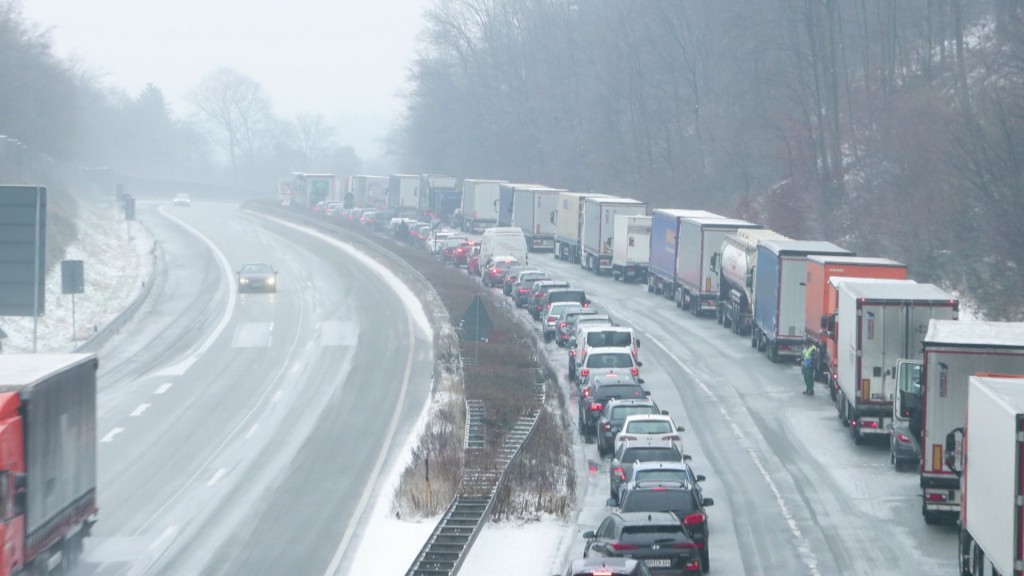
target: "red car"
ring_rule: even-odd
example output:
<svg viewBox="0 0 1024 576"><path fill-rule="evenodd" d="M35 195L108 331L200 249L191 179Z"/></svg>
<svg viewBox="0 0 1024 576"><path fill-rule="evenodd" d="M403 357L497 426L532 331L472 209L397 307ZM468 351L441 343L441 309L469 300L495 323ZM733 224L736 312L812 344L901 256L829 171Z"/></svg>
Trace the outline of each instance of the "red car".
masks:
<svg viewBox="0 0 1024 576"><path fill-rule="evenodd" d="M480 248L479 246L474 246L467 260L466 264L468 273L475 275L480 275L480 266L479 262Z"/></svg>
<svg viewBox="0 0 1024 576"><path fill-rule="evenodd" d="M468 265L468 261L473 253L478 253L477 243L473 241L464 240L454 247L450 246L446 246L443 252L443 257L444 261L452 261L453 265L457 267Z"/></svg>

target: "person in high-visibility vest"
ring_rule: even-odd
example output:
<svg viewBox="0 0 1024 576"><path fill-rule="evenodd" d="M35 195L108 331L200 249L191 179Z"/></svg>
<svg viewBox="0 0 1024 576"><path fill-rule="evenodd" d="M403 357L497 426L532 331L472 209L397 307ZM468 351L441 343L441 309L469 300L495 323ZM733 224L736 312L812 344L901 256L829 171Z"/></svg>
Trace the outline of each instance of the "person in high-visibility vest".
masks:
<svg viewBox="0 0 1024 576"><path fill-rule="evenodd" d="M801 368L806 389L802 394L807 395L814 395L814 365L816 350L815 346L811 343L807 343L802 353L801 362Z"/></svg>

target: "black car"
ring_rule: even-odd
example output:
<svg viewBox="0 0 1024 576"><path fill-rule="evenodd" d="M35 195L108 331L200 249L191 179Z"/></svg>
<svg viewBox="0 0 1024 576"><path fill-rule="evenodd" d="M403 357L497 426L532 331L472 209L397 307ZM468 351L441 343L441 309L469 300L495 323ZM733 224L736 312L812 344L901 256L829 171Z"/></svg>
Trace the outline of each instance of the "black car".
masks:
<svg viewBox="0 0 1024 576"><path fill-rule="evenodd" d="M632 470L635 464L646 462L684 462L688 457L681 453L679 446L670 441L658 440L638 440L632 441L619 442L609 468L609 475L610 497L617 501L620 496L620 487L628 478L632 477Z"/></svg>
<svg viewBox="0 0 1024 576"><path fill-rule="evenodd" d="M503 294L514 298L513 290L518 280L519 275L523 273L534 272L540 272L534 268L530 268L526 266L514 266L507 271L502 281Z"/></svg>
<svg viewBox="0 0 1024 576"><path fill-rule="evenodd" d="M714 504L713 499L703 497L699 489L693 484L662 484L664 485L646 486L625 491L618 505L620 512L671 512L681 519L682 524L700 551L702 571L706 572L710 570L709 551L709 537L707 517L705 508ZM614 499L609 499L608 506L614 506Z"/></svg>
<svg viewBox="0 0 1024 576"><path fill-rule="evenodd" d="M529 272L522 272L519 276L514 286L512 296L517 307L522 308L528 306L532 295L532 288L535 282L542 280L550 280L550 278L546 273L538 271L533 271Z"/></svg>
<svg viewBox="0 0 1024 576"><path fill-rule="evenodd" d="M557 574L553 576L651 576L651 572L642 561L626 558L613 557L607 558L600 558L596 557L573 560L564 574Z"/></svg>
<svg viewBox="0 0 1024 576"><path fill-rule="evenodd" d="M608 374L602 374L594 378L590 384L580 389L579 410L579 432L586 442L592 442L596 434L597 422L607 402L613 399L633 398L640 399L648 397L650 393L643 388L640 383L627 373L621 371Z"/></svg>
<svg viewBox="0 0 1024 576"><path fill-rule="evenodd" d="M585 308L590 306L590 301L587 297L585 291L581 289L565 288L559 289L550 289L545 297L543 301L543 307L546 308L551 304L558 302L573 302L578 304Z"/></svg>
<svg viewBox="0 0 1024 576"><path fill-rule="evenodd" d="M557 327L555 338L556 344L560 347L568 347L571 339L570 335L575 319L579 316L585 316L598 315L596 310L590 307L582 308L569 311L565 311Z"/></svg>
<svg viewBox="0 0 1024 576"><path fill-rule="evenodd" d="M614 449L614 439L628 416L654 414L667 414L667 411L660 411L656 403L650 398L632 399L615 399L607 402L597 422L598 436L598 453L602 456L613 453Z"/></svg>
<svg viewBox="0 0 1024 576"><path fill-rule="evenodd" d="M238 292L251 292L255 291L272 292L276 292L277 286L277 272L270 264L260 263L244 264L236 273L237 277Z"/></svg>
<svg viewBox="0 0 1024 576"><path fill-rule="evenodd" d="M700 573L702 569L697 545L674 514L667 512L619 512L610 514L601 523L596 531L587 531L582 535L586 540L584 556L588 558L599 557L609 558L626 557L642 561L653 575L674 575Z"/></svg>
<svg viewBox="0 0 1024 576"><path fill-rule="evenodd" d="M547 280L535 282L532 288L532 292L528 309L535 320L540 320L542 316L542 312L546 305L545 299L548 291L555 289L569 288L570 284L566 281Z"/></svg>

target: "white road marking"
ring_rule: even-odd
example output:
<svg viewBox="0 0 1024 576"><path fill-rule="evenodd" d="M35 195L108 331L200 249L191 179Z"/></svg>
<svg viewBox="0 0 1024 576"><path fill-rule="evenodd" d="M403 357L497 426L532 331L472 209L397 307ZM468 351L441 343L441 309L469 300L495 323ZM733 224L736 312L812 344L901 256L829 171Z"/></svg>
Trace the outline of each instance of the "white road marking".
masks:
<svg viewBox="0 0 1024 576"><path fill-rule="evenodd" d="M117 435L124 431L124 428L120 427L116 427L111 430L106 435L101 438L100 442L111 442L114 438Z"/></svg>
<svg viewBox="0 0 1024 576"><path fill-rule="evenodd" d="M210 479L207 483L207 486L210 487L214 485L225 476L229 473L227 468L219 468Z"/></svg>
<svg viewBox="0 0 1024 576"><path fill-rule="evenodd" d="M258 424L254 424L250 429L245 436L246 439L248 439L252 437L252 436L258 428L259 426Z"/></svg>
<svg viewBox="0 0 1024 576"><path fill-rule="evenodd" d="M141 403L129 416L135 417L139 416L145 412L152 404L146 403Z"/></svg>
<svg viewBox="0 0 1024 576"><path fill-rule="evenodd" d="M177 532L177 525L172 525L167 527L163 533L148 547L150 550L154 550L160 547Z"/></svg>
<svg viewBox="0 0 1024 576"><path fill-rule="evenodd" d="M284 393L282 390L277 390L274 394L271 400L274 404L280 400Z"/></svg>
<svg viewBox="0 0 1024 576"><path fill-rule="evenodd" d="M729 424L736 439L740 441L740 446L747 446L746 451L753 461L756 468L767 484L774 496L778 506L793 535L800 542L798 547L805 556L804 561L809 569L812 576L821 576L817 558L811 550L811 546L800 529L788 505L777 484L764 465L758 453L753 449L743 433L721 401L703 381L679 358L656 339L648 335L647 340L654 343L658 347L692 378L709 397L714 402L719 405L719 410L723 417Z"/></svg>
<svg viewBox="0 0 1024 576"><path fill-rule="evenodd" d="M154 392L154 394L164 394L173 386L173 382L167 382L160 385Z"/></svg>

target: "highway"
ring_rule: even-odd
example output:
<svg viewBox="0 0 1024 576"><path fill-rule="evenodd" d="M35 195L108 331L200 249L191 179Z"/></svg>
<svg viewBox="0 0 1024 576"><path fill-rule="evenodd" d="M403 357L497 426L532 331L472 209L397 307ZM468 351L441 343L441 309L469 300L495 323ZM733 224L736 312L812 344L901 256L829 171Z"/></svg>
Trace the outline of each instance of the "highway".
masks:
<svg viewBox="0 0 1024 576"><path fill-rule="evenodd" d="M772 364L750 347L749 338L738 337L708 318L697 318L676 308L672 302L646 292L646 285L622 284L546 255L530 254L530 263L585 289L598 308L639 332L641 373L654 399L685 427L684 442L696 472L707 476L703 494L716 502L709 510L711 573L759 575L870 575L953 574L956 569L957 534L954 526L928 526L922 521L917 471L897 473L889 462L888 443L855 446L821 385L815 397L802 396L803 382L797 365ZM578 472L583 479L576 533L595 529L608 510L608 460L600 461L595 445L577 446ZM565 378L566 351L549 343L547 351ZM584 540L578 536L569 546L566 560L581 557ZM577 401L570 396L568 409L575 422ZM482 559L469 556L466 567L480 567Z"/></svg>
<svg viewBox="0 0 1024 576"><path fill-rule="evenodd" d="M99 521L86 545L82 574L326 574L343 563L356 544L365 505L380 493L381 472L399 456L391 447L403 445L429 399L432 368L431 339L389 283L363 263L322 238L240 210L236 204L195 202L191 208L171 208L168 203L139 201L137 214L163 248L156 285L138 317L100 354L99 439ZM236 294L234 272L245 262L269 262L280 271L277 294Z"/></svg>

